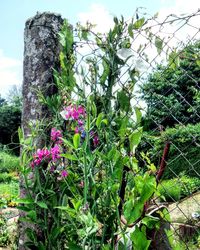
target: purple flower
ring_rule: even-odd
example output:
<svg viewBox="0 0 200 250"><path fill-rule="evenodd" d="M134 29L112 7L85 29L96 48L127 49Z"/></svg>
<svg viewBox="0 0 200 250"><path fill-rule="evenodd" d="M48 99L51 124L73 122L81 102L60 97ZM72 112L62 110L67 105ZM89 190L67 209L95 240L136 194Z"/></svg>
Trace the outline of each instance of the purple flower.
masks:
<svg viewBox="0 0 200 250"><path fill-rule="evenodd" d="M52 159L54 162L58 159L60 158L60 149L58 145L55 145L55 146L51 148L51 153Z"/></svg>
<svg viewBox="0 0 200 250"><path fill-rule="evenodd" d="M68 176L68 172L65 170L64 169L61 173L61 176L64 178Z"/></svg>
<svg viewBox="0 0 200 250"><path fill-rule="evenodd" d="M78 121L78 125L81 126L85 123L83 121L79 119Z"/></svg>
<svg viewBox="0 0 200 250"><path fill-rule="evenodd" d="M99 138L96 134L93 139L94 148L95 147L97 147L99 143Z"/></svg>
<svg viewBox="0 0 200 250"><path fill-rule="evenodd" d="M52 128L51 131L51 140L58 144L61 144L62 142L63 141L59 139L62 138L62 132L61 131L56 129L57 128Z"/></svg>

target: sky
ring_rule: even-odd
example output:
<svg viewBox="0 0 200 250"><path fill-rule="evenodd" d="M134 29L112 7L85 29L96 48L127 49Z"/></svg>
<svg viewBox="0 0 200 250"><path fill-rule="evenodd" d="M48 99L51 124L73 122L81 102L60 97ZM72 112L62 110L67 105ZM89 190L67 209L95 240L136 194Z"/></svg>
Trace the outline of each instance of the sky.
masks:
<svg viewBox="0 0 200 250"><path fill-rule="evenodd" d="M69 20L70 23L74 24L79 21L84 22L89 19L93 23L98 24L97 27L100 32L102 32L112 24L113 16L118 16L123 15L126 19L130 18L138 7L143 7L142 11L152 15L158 12L160 17L164 17L169 14L174 13L190 13L200 8L199 0L119 0L95 0L79 0L75 1L63 0L0 0L0 28L1 32L0 47L0 96L7 97L9 89L14 85L18 85L22 84L23 78L23 34L26 20L35 15L38 10L39 12L48 11L58 13Z"/></svg>

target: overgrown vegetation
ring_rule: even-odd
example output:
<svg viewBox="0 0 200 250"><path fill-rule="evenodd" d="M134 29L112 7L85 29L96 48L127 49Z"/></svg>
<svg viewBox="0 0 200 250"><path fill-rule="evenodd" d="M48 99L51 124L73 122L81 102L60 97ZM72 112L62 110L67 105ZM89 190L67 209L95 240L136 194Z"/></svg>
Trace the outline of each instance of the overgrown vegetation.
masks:
<svg viewBox="0 0 200 250"><path fill-rule="evenodd" d="M169 128L164 131L155 133L156 132L144 132L139 147L139 152L143 151L143 152L148 154L148 156L153 163L157 166L159 165L162 155L164 146L166 141L171 142L171 145L167 163L167 167L164 173L163 178L168 179L178 176L181 172L185 172L188 176L200 178L199 168L200 148L200 124L198 123L195 125L189 124L185 126L184 125L180 126L177 125L175 128ZM143 162L140 156L140 163L143 167Z"/></svg>
<svg viewBox="0 0 200 250"><path fill-rule="evenodd" d="M17 172L19 168L20 162L20 161L19 157L16 156L9 153L7 152L9 151L0 151L0 173L8 173Z"/></svg>
<svg viewBox="0 0 200 250"><path fill-rule="evenodd" d="M0 247L4 247L9 245L10 241L9 237L9 233L8 231L5 217L1 214L0 215Z"/></svg>
<svg viewBox="0 0 200 250"><path fill-rule="evenodd" d="M154 128L158 128L161 124L164 128L168 127L172 127L177 124L183 124L185 125L189 123L194 124L200 122L199 110L200 102L200 87L199 83L200 73L200 42L198 41L188 45L182 49L176 49L169 54L168 62L167 66L159 65L156 70L152 73L147 81L141 86L141 90L143 98L147 104L147 114L145 118L145 129L149 130Z"/></svg>
<svg viewBox="0 0 200 250"><path fill-rule="evenodd" d="M16 88L15 88L10 91L9 95L9 99L8 101L0 97L0 141L1 149L3 145L10 149L10 151L11 151L17 155L19 155L19 140L17 131L19 126L21 125L21 118L22 100L22 96L21 91Z"/></svg>
<svg viewBox="0 0 200 250"><path fill-rule="evenodd" d="M23 145L21 172L24 175L27 197L19 201L25 204L19 208L28 212L23 219L36 226L36 229L28 228L26 232L29 239L25 245L31 249L113 249L117 246L125 250L129 240L134 249L148 249L154 239L149 236L148 232L159 230L160 224L159 218L166 219L167 211L159 211L155 217L148 216L147 212L148 202L156 190L156 167L152 164L145 164L146 172L139 168L135 153L142 136L142 127L139 127L142 115L140 109L131 104L134 97L133 89L139 73L136 69L126 64L130 55L130 45L132 41L134 32L141 28L145 21L144 18L133 20L129 25L122 19L114 18L114 27L107 35L95 34L89 30L93 27L88 23L86 28L79 25L76 30L77 43L70 27L66 22L59 35L62 48L60 55L61 71L55 71L55 83L58 89L58 93L52 96L45 97L40 91L39 98L51 111L53 119L51 124L40 124L39 122L31 127L32 137L25 139L21 130L19 130L20 141ZM76 71L82 81L77 83L75 76L74 65L77 59L74 52L80 44L89 44L89 38L95 45L95 52L86 58L85 62L87 67L81 66ZM47 135L46 143L43 148L37 149L36 139L41 125L46 131L51 130L51 135ZM131 224L135 225L135 230L129 233L127 228ZM126 72L128 80L120 82L124 72ZM125 59L122 55L125 50L129 55ZM129 184L125 186L128 178ZM34 178L29 178L30 174Z"/></svg>
<svg viewBox="0 0 200 250"><path fill-rule="evenodd" d="M18 198L19 194L19 181L18 172L20 163L19 161L19 157L10 154L6 151L0 151L0 208L8 206L16 206L16 204L14 201Z"/></svg>

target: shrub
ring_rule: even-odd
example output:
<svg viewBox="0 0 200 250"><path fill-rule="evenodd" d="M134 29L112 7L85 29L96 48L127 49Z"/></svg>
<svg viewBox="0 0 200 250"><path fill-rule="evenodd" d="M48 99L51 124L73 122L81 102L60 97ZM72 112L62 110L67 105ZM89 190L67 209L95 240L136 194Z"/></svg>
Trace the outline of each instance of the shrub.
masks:
<svg viewBox="0 0 200 250"><path fill-rule="evenodd" d="M3 247L7 246L10 243L8 230L7 229L6 220L3 216L3 215L0 214L0 246Z"/></svg>
<svg viewBox="0 0 200 250"><path fill-rule="evenodd" d="M174 201L178 201L183 198L199 190L200 188L200 179L193 177L189 177L183 174L181 174L179 178L175 178L168 180L163 180L158 186L158 190L161 196L161 199L169 202Z"/></svg>
<svg viewBox="0 0 200 250"><path fill-rule="evenodd" d="M0 172L2 173L7 172L7 173L15 171L17 171L19 167L19 157L15 156L3 151L0 151Z"/></svg>
<svg viewBox="0 0 200 250"><path fill-rule="evenodd" d="M172 179L170 180L165 180L160 183L158 187L158 190L161 196L161 199L164 200L169 201L167 202L172 202L180 200L181 194L181 186L178 184L177 186L177 179Z"/></svg>
<svg viewBox="0 0 200 250"><path fill-rule="evenodd" d="M4 183L2 182L7 183L8 183L12 180L12 176L10 174L6 173L0 173L0 183Z"/></svg>
<svg viewBox="0 0 200 250"><path fill-rule="evenodd" d="M14 203L13 203L19 196L19 183L15 181L11 181L11 182L6 184L4 183L0 183L0 194L1 200L0 207L6 205L10 206L11 205L13 206Z"/></svg>
<svg viewBox="0 0 200 250"><path fill-rule="evenodd" d="M140 144L138 150L139 152L143 151L144 153L148 153L149 158L155 165L159 166L159 163L162 156L164 145L167 140L171 142L169 154L167 162L167 166L163 178L168 179L178 176L181 172L185 172L188 175L194 177L199 177L200 174L199 165L198 163L200 158L200 125L199 123L195 125L188 124L187 126L178 126L174 128L169 128L165 130L162 134L146 132L144 133ZM142 160L140 160L140 165L143 166Z"/></svg>
<svg viewBox="0 0 200 250"><path fill-rule="evenodd" d="M200 179L195 177L191 178L188 177L184 175L183 176L182 175L180 179L181 189L181 196L184 197L189 195L199 190L200 188Z"/></svg>

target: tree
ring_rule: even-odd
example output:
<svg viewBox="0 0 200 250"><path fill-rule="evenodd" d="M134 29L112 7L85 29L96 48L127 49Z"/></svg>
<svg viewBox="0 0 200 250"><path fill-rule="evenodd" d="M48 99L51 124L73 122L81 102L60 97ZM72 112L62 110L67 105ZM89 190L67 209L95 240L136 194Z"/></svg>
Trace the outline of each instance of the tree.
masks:
<svg viewBox="0 0 200 250"><path fill-rule="evenodd" d="M181 50L173 51L169 56L168 62L166 66L158 65L156 71L151 74L146 82L141 86L142 98L147 102L147 112L144 123L148 129L152 129L161 125L165 127L172 127L176 124L186 124L190 123L194 124L200 121L200 81L199 83L200 75L200 40L187 46Z"/></svg>
<svg viewBox="0 0 200 250"><path fill-rule="evenodd" d="M1 94L0 97L0 107L2 107L5 103L6 105L6 100L5 99L1 97Z"/></svg>
<svg viewBox="0 0 200 250"><path fill-rule="evenodd" d="M22 108L21 101L21 93L14 88L13 89L10 93L8 102L4 99L0 97L0 144L6 145L12 150L16 153L19 154L19 141L17 132L18 128L21 124L21 106Z"/></svg>

